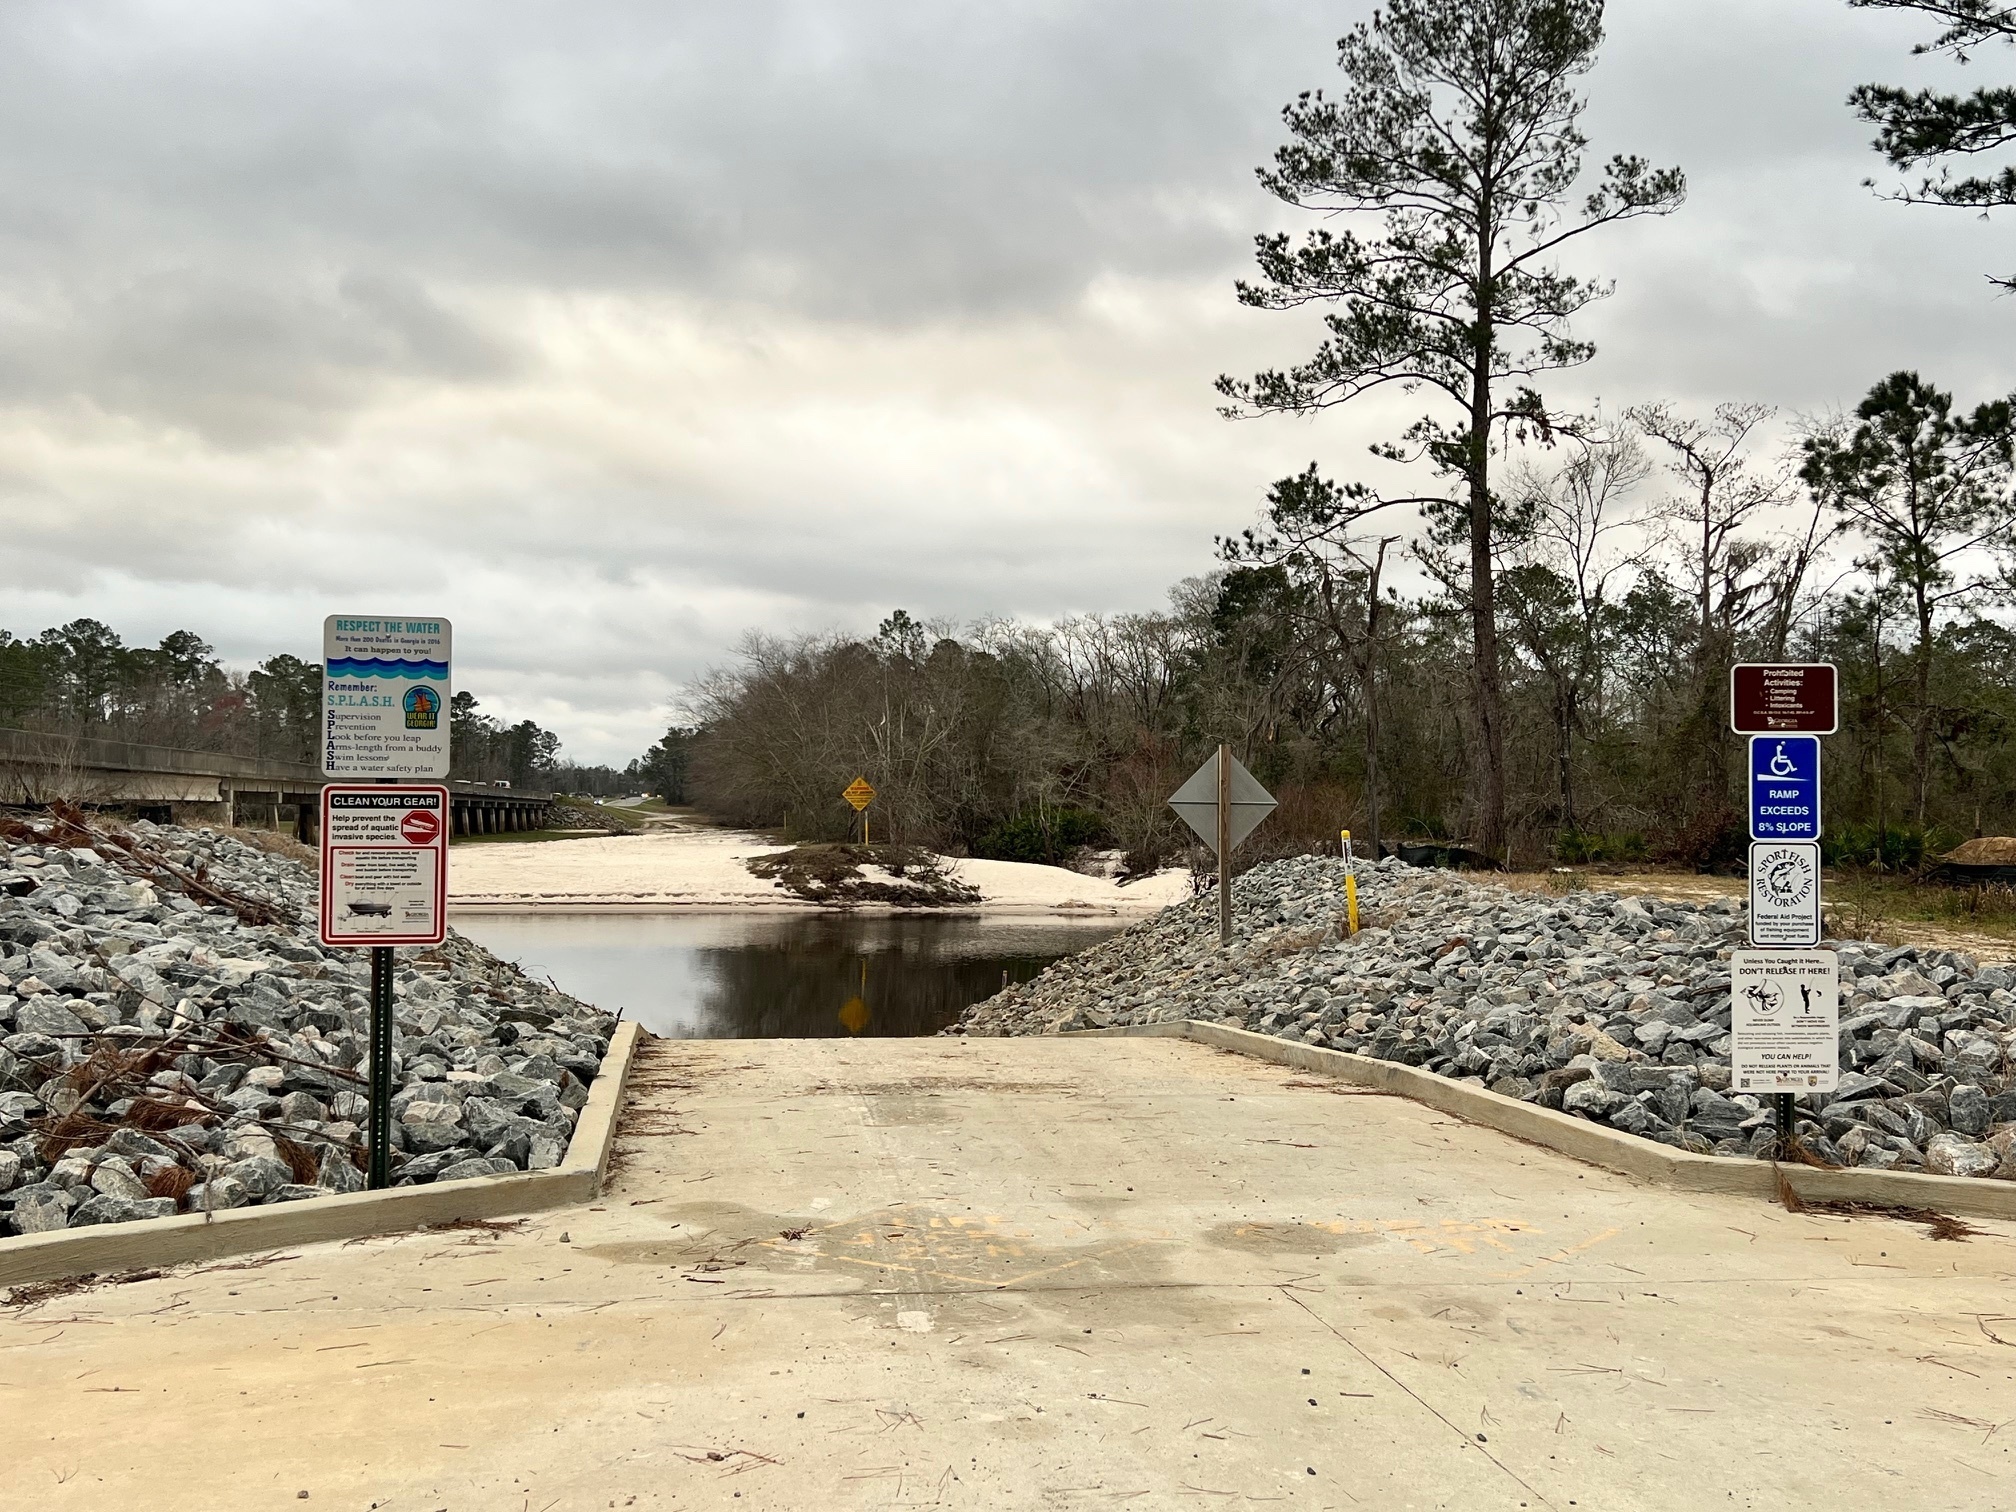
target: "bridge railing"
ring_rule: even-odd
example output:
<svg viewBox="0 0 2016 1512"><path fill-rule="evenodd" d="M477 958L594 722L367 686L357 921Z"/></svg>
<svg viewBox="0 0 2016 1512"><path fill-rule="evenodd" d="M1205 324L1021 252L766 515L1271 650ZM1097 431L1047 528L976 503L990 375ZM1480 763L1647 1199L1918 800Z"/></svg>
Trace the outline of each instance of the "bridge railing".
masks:
<svg viewBox="0 0 2016 1512"><path fill-rule="evenodd" d="M59 799L92 808L128 810L159 822L201 822L292 829L303 843L314 844L320 791L326 780L312 764L270 758L0 727L0 804L43 805ZM553 794L468 781L449 782L455 834L467 835L532 830L545 825Z"/></svg>

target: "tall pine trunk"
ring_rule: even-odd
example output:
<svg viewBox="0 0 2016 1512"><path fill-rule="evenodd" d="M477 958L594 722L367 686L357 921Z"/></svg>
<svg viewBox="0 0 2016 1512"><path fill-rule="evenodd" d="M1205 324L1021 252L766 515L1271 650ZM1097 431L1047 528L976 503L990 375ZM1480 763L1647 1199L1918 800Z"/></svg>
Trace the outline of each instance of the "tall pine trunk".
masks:
<svg viewBox="0 0 2016 1512"><path fill-rule="evenodd" d="M1932 625L1932 606L1922 580L1916 586L1917 640L1914 671L1916 714L1913 736L1913 771L1915 790L1915 821L1921 832L1926 825L1929 796L1933 710L1931 687L1933 652Z"/></svg>
<svg viewBox="0 0 2016 1512"><path fill-rule="evenodd" d="M1486 238L1478 248L1477 325L1474 339L1467 467L1473 674L1473 710L1479 748L1473 753L1474 791L1477 819L1474 847L1494 859L1506 860L1506 796L1502 702L1493 553L1494 515L1489 476L1490 425L1493 413L1490 360L1494 337L1490 316L1493 275L1491 243ZM1488 194L1480 208L1480 224L1491 224Z"/></svg>

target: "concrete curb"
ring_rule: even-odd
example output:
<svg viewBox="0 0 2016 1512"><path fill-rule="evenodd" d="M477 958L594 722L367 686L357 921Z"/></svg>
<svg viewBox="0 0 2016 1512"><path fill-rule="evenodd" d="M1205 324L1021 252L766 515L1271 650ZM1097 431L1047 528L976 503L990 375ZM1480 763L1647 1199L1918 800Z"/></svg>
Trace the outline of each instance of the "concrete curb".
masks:
<svg viewBox="0 0 2016 1512"><path fill-rule="evenodd" d="M395 1232L428 1225L533 1212L590 1200L599 1192L613 1148L615 1128L642 1027L627 1020L619 1024L580 1115L561 1166L554 1169L311 1199L269 1207L246 1207L210 1215L194 1214L0 1239L0 1286L78 1275L182 1264L286 1247Z"/></svg>
<svg viewBox="0 0 2016 1512"><path fill-rule="evenodd" d="M1173 1037L1335 1078L1370 1089L1394 1094L1600 1167L1680 1191L1775 1198L1780 1176L1801 1199L1930 1209L1963 1215L2016 1220L2016 1182L1852 1169L1838 1170L1690 1153L1405 1065L1290 1041L1214 1023L1187 1020L1077 1032L1081 1035Z"/></svg>

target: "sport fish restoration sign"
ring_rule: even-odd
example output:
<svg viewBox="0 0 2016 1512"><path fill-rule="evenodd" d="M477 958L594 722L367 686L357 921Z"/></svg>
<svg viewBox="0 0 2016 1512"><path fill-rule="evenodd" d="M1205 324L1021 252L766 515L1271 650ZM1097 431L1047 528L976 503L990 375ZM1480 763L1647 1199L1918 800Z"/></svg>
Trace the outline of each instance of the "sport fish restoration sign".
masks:
<svg viewBox="0 0 2016 1512"><path fill-rule="evenodd" d="M1819 844L1807 842L1753 843L1750 848L1750 890L1749 941L1756 947L1815 948L1822 938L1821 857Z"/></svg>
<svg viewBox="0 0 2016 1512"><path fill-rule="evenodd" d="M1731 1077L1734 1091L1758 1093L1834 1091L1839 1083L1839 965L1834 951L1736 950L1731 959L1732 1022Z"/></svg>
<svg viewBox="0 0 2016 1512"><path fill-rule="evenodd" d="M444 779L449 772L451 628L446 619L331 616L325 620L322 769L330 779Z"/></svg>
<svg viewBox="0 0 2016 1512"><path fill-rule="evenodd" d="M322 792L320 939L324 945L339 947L437 945L445 940L448 843L451 826L450 795L439 785L329 785Z"/></svg>

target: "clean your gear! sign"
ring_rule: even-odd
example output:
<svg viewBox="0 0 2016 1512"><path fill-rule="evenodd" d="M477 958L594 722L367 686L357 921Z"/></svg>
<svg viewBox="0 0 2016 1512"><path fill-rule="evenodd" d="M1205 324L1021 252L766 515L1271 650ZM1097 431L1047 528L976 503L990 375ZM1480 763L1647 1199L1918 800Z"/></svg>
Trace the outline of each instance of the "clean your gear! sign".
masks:
<svg viewBox="0 0 2016 1512"><path fill-rule="evenodd" d="M447 866L451 814L449 790L439 785L329 785L322 793L320 939L329 946L439 945L445 939Z"/></svg>

